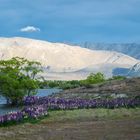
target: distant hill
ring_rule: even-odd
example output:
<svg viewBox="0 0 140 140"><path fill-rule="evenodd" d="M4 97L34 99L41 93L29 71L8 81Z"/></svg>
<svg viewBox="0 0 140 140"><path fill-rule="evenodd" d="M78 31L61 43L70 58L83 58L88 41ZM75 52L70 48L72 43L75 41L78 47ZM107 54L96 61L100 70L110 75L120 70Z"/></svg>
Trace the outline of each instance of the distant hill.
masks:
<svg viewBox="0 0 140 140"><path fill-rule="evenodd" d="M79 46L90 49L95 50L104 50L111 51L115 51L126 54L133 57L137 59L140 59L140 44L134 43L109 43L111 44L107 43L98 43L84 42L86 43L82 43L78 44Z"/></svg>
<svg viewBox="0 0 140 140"><path fill-rule="evenodd" d="M24 57L30 60L33 60L41 62L43 66L45 72L44 75L47 79L60 80L67 80L82 79L86 78L89 73L94 72L94 73L99 72L105 73L104 74L109 77L112 76L114 68L115 69L120 68L129 69L133 67L139 63L140 61L134 58L129 56L122 53L114 52L116 51L93 50L85 48L83 48L79 46L74 46L61 43L53 43L45 41L18 37L14 37L12 38L0 38L0 59L7 59L18 56L20 57Z"/></svg>

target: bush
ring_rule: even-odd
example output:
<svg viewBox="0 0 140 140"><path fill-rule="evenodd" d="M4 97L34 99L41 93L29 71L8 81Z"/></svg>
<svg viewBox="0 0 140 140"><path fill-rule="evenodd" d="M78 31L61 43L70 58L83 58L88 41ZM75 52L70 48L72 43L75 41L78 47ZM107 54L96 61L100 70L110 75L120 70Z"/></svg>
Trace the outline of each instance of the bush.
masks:
<svg viewBox="0 0 140 140"><path fill-rule="evenodd" d="M91 87L92 83L93 84L101 83L105 81L105 76L101 73L99 72L95 74L91 73L87 78L88 79L82 80L80 81L81 85L88 87Z"/></svg>

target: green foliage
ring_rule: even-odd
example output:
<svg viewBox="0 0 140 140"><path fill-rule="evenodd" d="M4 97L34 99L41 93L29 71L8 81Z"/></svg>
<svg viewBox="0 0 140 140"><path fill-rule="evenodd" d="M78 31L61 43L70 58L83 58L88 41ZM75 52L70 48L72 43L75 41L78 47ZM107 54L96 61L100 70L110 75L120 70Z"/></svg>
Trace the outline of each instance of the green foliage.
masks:
<svg viewBox="0 0 140 140"><path fill-rule="evenodd" d="M54 80L56 81L44 81L40 83L40 87L45 88L43 87L47 88L50 87L48 88L53 88L56 87L54 88L68 89L75 88L80 86L80 81L76 80L68 81L58 81Z"/></svg>
<svg viewBox="0 0 140 140"><path fill-rule="evenodd" d="M123 76L122 76L113 76L112 79L115 80L123 80L127 78Z"/></svg>
<svg viewBox="0 0 140 140"><path fill-rule="evenodd" d="M90 83L90 84L94 84L102 82L106 81L105 80L105 78L103 74L99 72L95 74L91 73L87 78L86 81Z"/></svg>
<svg viewBox="0 0 140 140"><path fill-rule="evenodd" d="M92 73L87 77L88 78L84 80L80 80L64 81L42 81L44 82L40 83L41 87L44 87L55 88L53 87L57 88L66 89L70 89L82 86L89 86L93 84L100 83L105 81L105 78L103 74L101 73L94 74Z"/></svg>
<svg viewBox="0 0 140 140"><path fill-rule="evenodd" d="M0 60L0 92L2 95L2 96L6 97L8 103L17 104L21 102L22 98L26 95L36 94L35 93L37 87L38 89L39 82L38 84L38 79L36 76L40 71L41 73L41 66L39 62L32 61L28 61L27 59L16 57L13 58L9 60Z"/></svg>
<svg viewBox="0 0 140 140"><path fill-rule="evenodd" d="M91 84L95 84L100 83L105 81L105 76L101 73L99 72L95 74L92 73L88 76L86 80L81 80L81 84L86 86L90 86Z"/></svg>
<svg viewBox="0 0 140 140"><path fill-rule="evenodd" d="M92 87L93 84L96 84L106 82L112 80L121 80L126 79L125 77L121 76L113 76L112 78L106 79L105 78L104 74L103 74L99 72L95 74L91 73L85 80L80 80L64 81L44 81L40 83L40 85L43 89L45 86L45 88L49 87L50 88L55 88L53 87L57 88L66 89L76 88L81 86Z"/></svg>

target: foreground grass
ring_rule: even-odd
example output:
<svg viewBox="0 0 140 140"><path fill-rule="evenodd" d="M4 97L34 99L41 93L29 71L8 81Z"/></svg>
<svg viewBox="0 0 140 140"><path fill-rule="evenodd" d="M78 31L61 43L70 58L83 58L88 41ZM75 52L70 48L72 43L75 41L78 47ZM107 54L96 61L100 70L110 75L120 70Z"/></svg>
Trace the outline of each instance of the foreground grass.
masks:
<svg viewBox="0 0 140 140"><path fill-rule="evenodd" d="M119 119L128 118L129 119L134 118L132 119L136 118L140 118L140 108L132 108L128 109L124 108L119 108L117 109L87 109L71 110L64 110L54 111L50 111L48 116L41 121L42 122L60 122L69 121L82 120L80 121L85 120L98 120L102 119L106 120L111 119Z"/></svg>
<svg viewBox="0 0 140 140"><path fill-rule="evenodd" d="M125 136L126 132L128 133L128 137L123 139L127 139L131 136L133 137L139 133L139 128L140 112L140 108L134 108L128 109L124 108L120 108L118 109L87 109L71 110L49 111L49 115L39 120L34 122L26 121L25 122L18 125L9 126L0 128L0 140L29 140L33 139L37 140L41 139L42 140L50 140L54 139L55 140L70 139L69 137L73 136L73 137L78 139L76 140L80 140L83 138L84 140L89 139L93 140L93 136L97 139L102 136L100 132L100 131L105 133L109 138L110 134L112 136L111 140L114 140L114 137L118 137L115 139L120 139L120 133ZM133 133L131 129L131 128L133 127ZM132 133L131 135L129 134Z"/></svg>
<svg viewBox="0 0 140 140"><path fill-rule="evenodd" d="M96 109L82 109L68 110L64 110L48 111L48 115L40 118L36 120L37 119L25 119L20 122L11 122L7 124L1 125L0 126L1 127L8 127L16 125L28 124L32 124L49 123L65 122L70 121L84 121L88 120L92 121L101 120L106 120L123 119L140 119L140 108L127 108L109 109L98 108Z"/></svg>

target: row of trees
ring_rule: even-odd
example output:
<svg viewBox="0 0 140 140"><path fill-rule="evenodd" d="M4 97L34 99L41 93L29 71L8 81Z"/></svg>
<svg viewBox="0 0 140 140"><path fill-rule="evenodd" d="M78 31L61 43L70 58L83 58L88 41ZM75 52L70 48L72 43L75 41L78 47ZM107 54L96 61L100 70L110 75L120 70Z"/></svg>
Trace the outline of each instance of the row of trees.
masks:
<svg viewBox="0 0 140 140"><path fill-rule="evenodd" d="M103 83L108 81L115 80L122 80L126 78L122 76L113 76L112 78L106 79L104 75L105 74L103 74L99 72L95 74L93 73L91 73L87 78L83 80L79 80L65 81L61 81L57 80L53 81L52 80L48 81L44 81L40 83L42 89L43 88L45 87L46 88L50 87L48 88L55 88L53 87L57 88L66 89L76 88L82 86L91 87L93 83L94 84Z"/></svg>
<svg viewBox="0 0 140 140"><path fill-rule="evenodd" d="M39 84L38 79L39 81L39 77L37 77L37 74L42 71L41 66L42 65L38 62L32 61L28 61L28 60L24 58L15 57L9 60L1 60L0 63L0 94L3 96L7 99L7 103L17 104L20 103L24 96L28 95L32 95L36 93L36 89L38 88Z"/></svg>
<svg viewBox="0 0 140 140"><path fill-rule="evenodd" d="M87 86L87 87L91 85L91 84L95 84L100 83L106 81L105 76L101 73L99 72L95 74L93 73L92 73L84 80L80 80L64 81L44 81L41 83L42 87L48 87L53 88L55 87L63 89L69 89L78 87L83 86Z"/></svg>

